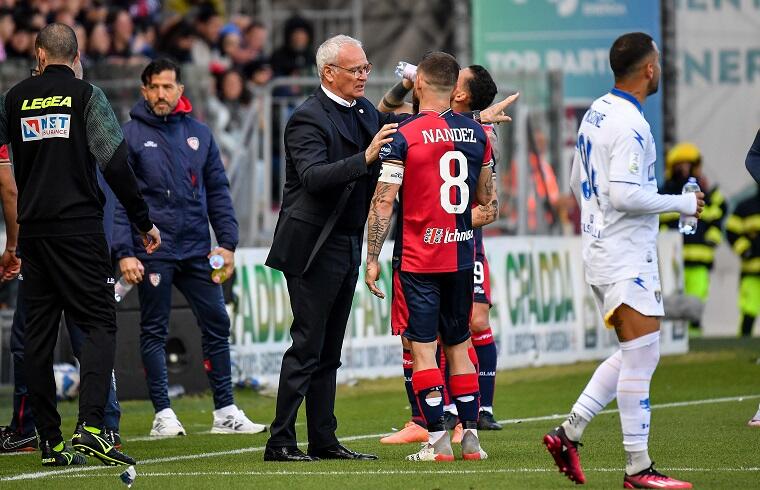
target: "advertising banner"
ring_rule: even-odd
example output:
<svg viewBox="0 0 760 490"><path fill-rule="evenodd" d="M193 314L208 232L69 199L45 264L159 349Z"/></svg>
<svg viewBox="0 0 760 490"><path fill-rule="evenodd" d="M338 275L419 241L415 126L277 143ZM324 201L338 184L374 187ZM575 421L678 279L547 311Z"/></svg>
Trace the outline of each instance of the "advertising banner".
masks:
<svg viewBox="0 0 760 490"><path fill-rule="evenodd" d="M717 181L724 193L730 196L740 192L751 184L752 180L744 166L745 157L760 125L760 91L757 86L760 79L760 2L755 0L709 1L705 0L676 1L676 42L679 55L678 64L679 72L677 90L677 134L679 139L693 142L700 148L708 176ZM723 301L733 301L723 297Z"/></svg>
<svg viewBox="0 0 760 490"><path fill-rule="evenodd" d="M604 327L590 290L583 280L580 237L501 237L484 239L490 267L492 291L491 323L499 352L499 369L564 363L603 358L619 348L614 333ZM237 301L233 317L232 345L236 376L256 379L260 382L276 385L283 353L290 345L289 329L292 319L286 283L282 274L265 266L266 249L239 249L236 253L237 274L234 289ZM339 381L344 382L352 379L401 376L401 347L399 338L391 335L390 318L391 267L390 263L392 244L386 244L380 257L382 270L379 286L388 295L383 301L369 293L363 281L363 267L356 289L345 339ZM680 256L681 237L675 233L660 235L659 252L663 296L679 291L682 272ZM663 321L662 354L684 353L689 349L684 325Z"/></svg>

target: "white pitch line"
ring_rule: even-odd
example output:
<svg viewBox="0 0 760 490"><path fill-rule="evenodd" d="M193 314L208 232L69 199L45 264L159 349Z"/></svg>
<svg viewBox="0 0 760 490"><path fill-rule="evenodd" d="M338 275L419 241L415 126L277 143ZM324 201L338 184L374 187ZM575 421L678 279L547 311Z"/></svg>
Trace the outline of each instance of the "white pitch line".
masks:
<svg viewBox="0 0 760 490"><path fill-rule="evenodd" d="M151 464L199 459L221 456L234 455L262 451L266 448L260 445L259 447L251 447L232 450L202 453L141 460L139 462L140 466ZM61 474L86 472L100 470L104 468L100 466L83 466L79 467L73 467L59 470L24 473L8 477L0 478L0 481L10 481L45 478L52 476L57 476ZM387 433L373 434L343 437L340 439L343 441L348 441L377 438L387 435ZM304 445L307 443L299 443L299 445Z"/></svg>
<svg viewBox="0 0 760 490"><path fill-rule="evenodd" d="M760 398L760 394L752 395L718 398L678 402L674 402L654 405L651 406L652 409L673 408L696 405L700 405L741 401ZM527 422L553 420L566 418L569 414L555 414L553 415L523 418L508 419L497 421L501 424L517 424ZM599 412L599 414L609 414L618 413L619 409L609 409Z"/></svg>
<svg viewBox="0 0 760 490"><path fill-rule="evenodd" d="M138 473L138 477L185 477L208 476L370 476L423 474L444 475L496 474L538 473L556 473L556 468L501 468L497 469L451 470L444 469L436 470L362 470L352 471L344 470L322 471L216 471L190 472L152 472ZM662 468L663 471L672 472L720 472L741 473L760 472L760 467L738 468ZM63 474L53 475L54 478L113 478L114 473L84 474ZM625 468L591 468L583 470L587 473L606 473L623 472Z"/></svg>
<svg viewBox="0 0 760 490"><path fill-rule="evenodd" d="M225 451L221 451L148 459L139 461L140 466L151 464L181 461L240 454L262 451L266 448L262 446L258 447L251 447ZM44 471L25 473L0 478L0 481L30 480L51 477L55 477L66 474L78 473L102 470L103 466L85 466L81 467L75 467L58 470ZM744 396L727 397L652 405L653 409L728 402L760 398L760 395L746 395ZM565 417L565 415L552 415L548 416L510 420L502 423L516 423L556 419ZM372 434L341 437L341 441L350 441L377 438L387 435L386 432L381 434ZM618 410L606 410L601 413L616 413Z"/></svg>

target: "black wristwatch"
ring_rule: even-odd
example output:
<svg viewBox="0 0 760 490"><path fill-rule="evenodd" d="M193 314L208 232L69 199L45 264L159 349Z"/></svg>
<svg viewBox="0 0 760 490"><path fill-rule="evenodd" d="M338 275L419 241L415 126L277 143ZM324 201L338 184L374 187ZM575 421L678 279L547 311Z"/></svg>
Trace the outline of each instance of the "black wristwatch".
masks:
<svg viewBox="0 0 760 490"><path fill-rule="evenodd" d="M481 123L481 119L480 110L473 110L472 112L472 116L474 120L480 124Z"/></svg>

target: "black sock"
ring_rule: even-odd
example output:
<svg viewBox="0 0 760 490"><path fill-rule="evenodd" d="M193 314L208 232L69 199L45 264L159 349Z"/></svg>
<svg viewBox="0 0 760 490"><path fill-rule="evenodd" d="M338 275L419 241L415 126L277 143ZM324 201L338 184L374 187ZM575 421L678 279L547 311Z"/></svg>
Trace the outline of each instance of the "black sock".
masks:
<svg viewBox="0 0 760 490"><path fill-rule="evenodd" d="M753 328L756 318L757 317L745 314L742 315L741 330L741 335L745 337L751 337Z"/></svg>

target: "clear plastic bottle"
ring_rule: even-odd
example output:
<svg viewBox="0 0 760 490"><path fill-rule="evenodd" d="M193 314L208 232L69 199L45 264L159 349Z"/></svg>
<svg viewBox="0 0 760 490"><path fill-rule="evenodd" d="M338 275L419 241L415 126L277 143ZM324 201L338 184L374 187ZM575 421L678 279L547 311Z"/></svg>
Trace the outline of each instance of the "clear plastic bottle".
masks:
<svg viewBox="0 0 760 490"><path fill-rule="evenodd" d="M395 72L396 76L407 79L411 81L414 81L416 74L417 66L404 61L400 61L397 65Z"/></svg>
<svg viewBox="0 0 760 490"><path fill-rule="evenodd" d="M698 218L694 216L688 216L681 214L679 221L679 232L685 235L691 235L696 233L698 222ZM682 194L700 192L701 190L695 178L690 176L682 189Z"/></svg>
<svg viewBox="0 0 760 490"><path fill-rule="evenodd" d="M120 302L129 292L133 288L133 284L128 283L123 275L119 280L114 286L114 296L116 302Z"/></svg>
<svg viewBox="0 0 760 490"><path fill-rule="evenodd" d="M213 254L209 259L209 264L212 269L211 277L213 282L217 284L221 284L227 279L226 274L224 270L224 258L218 254Z"/></svg>

